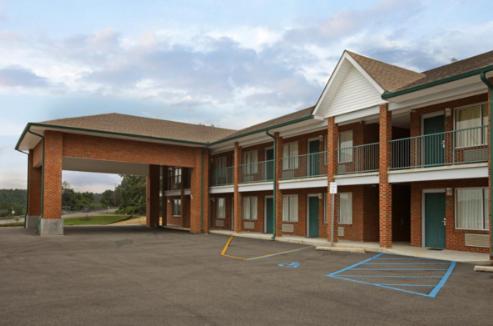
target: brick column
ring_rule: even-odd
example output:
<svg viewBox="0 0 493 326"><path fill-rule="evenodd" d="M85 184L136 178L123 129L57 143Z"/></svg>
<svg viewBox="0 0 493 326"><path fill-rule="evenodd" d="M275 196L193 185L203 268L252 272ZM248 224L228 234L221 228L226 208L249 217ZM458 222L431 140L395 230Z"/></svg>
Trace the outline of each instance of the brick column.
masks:
<svg viewBox="0 0 493 326"><path fill-rule="evenodd" d="M42 175L40 167L34 167L34 151L30 149L28 157L28 181L27 189L28 193L27 198L27 210L25 227L29 229L34 228L38 225L39 220L41 213L41 179Z"/></svg>
<svg viewBox="0 0 493 326"><path fill-rule="evenodd" d="M39 231L40 235L63 235L63 221L61 217L62 210L61 206L62 186L62 173L63 151L63 136L60 132L46 131L44 137L42 185L42 217L39 226Z"/></svg>
<svg viewBox="0 0 493 326"><path fill-rule="evenodd" d="M276 145L276 150L275 157L276 155L275 170L276 178L278 181L276 189L275 198L276 199L274 204L276 213L275 215L276 227L276 236L282 236L282 214L283 204L282 193L279 187L279 180L281 180L282 174L282 168L283 146L283 140L280 136L278 132L274 134Z"/></svg>
<svg viewBox="0 0 493 326"><path fill-rule="evenodd" d="M196 150L195 157L195 167L191 170L190 190L191 188L190 203L190 231L193 233L199 233L205 229L204 225L207 223L206 218L207 218L208 202L207 197L204 193L204 187L209 185L207 179L208 175L205 171L207 166L205 161L208 156L202 151L204 150L200 148Z"/></svg>
<svg viewBox="0 0 493 326"><path fill-rule="evenodd" d="M384 248L390 248L392 245L392 188L390 183L389 183L388 170L391 154L389 141L391 140L392 133L391 118L391 113L388 109L388 104L380 105L379 132L379 224L380 246Z"/></svg>
<svg viewBox="0 0 493 326"><path fill-rule="evenodd" d="M238 142L235 143L234 152L233 166L234 172L233 170L234 192L233 198L234 222L233 229L236 233L241 231L241 197L239 191L240 174L241 154L241 149Z"/></svg>
<svg viewBox="0 0 493 326"><path fill-rule="evenodd" d="M493 118L493 90L489 88L488 95L488 112L489 116L488 131L488 168L489 172L488 185L490 195L489 196L489 210L488 214L489 220L490 244L490 248L489 252L490 256L490 260L493 260L493 200L492 196L493 192L493 180L492 182L493 174L493 164L492 166L493 152L492 148L493 144L493 136L492 132ZM489 79L490 83L493 83L493 78Z"/></svg>
<svg viewBox="0 0 493 326"><path fill-rule="evenodd" d="M203 185L202 191L203 201L203 219L202 232L209 232L210 216L209 218L210 213L209 204L210 204L209 189L209 174L210 170L209 169L210 161L209 150L204 148L202 153L203 157L202 163L203 179L202 185Z"/></svg>
<svg viewBox="0 0 493 326"><path fill-rule="evenodd" d="M327 156L327 175L329 183L335 181L335 177L337 169L337 161L338 139L337 125L336 125L334 117L329 117L327 127L327 142L326 146ZM336 204L331 202L331 196L327 187L327 238L330 242L332 221L331 222L332 206ZM334 241L337 241L337 232L334 230ZM336 229L337 225L337 219L334 222L334 229Z"/></svg>
<svg viewBox="0 0 493 326"><path fill-rule="evenodd" d="M162 220L161 225L166 227L167 223L167 201L166 192L168 184L168 168L167 166L163 166L162 168L161 166L161 191L162 195L161 200L161 218Z"/></svg>
<svg viewBox="0 0 493 326"><path fill-rule="evenodd" d="M159 196L160 182L160 167L157 165L149 165L148 169L148 173L146 183L146 222L147 226L152 227L157 227L159 223L160 200Z"/></svg>

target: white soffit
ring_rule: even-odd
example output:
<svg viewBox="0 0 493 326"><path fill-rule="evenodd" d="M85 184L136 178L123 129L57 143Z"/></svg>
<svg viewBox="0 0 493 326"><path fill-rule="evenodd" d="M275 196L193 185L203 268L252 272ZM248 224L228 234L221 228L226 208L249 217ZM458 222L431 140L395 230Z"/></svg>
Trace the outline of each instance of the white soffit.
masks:
<svg viewBox="0 0 493 326"><path fill-rule="evenodd" d="M314 111L315 116L324 118L344 114L378 105L386 102L381 97L384 91L366 72L346 51L341 58L329 80L318 102Z"/></svg>
<svg viewBox="0 0 493 326"><path fill-rule="evenodd" d="M389 110L393 111L403 109L413 109L462 98L487 92L487 88L480 80L479 76L474 76L472 77L432 87L406 94L393 98L388 99L389 103Z"/></svg>

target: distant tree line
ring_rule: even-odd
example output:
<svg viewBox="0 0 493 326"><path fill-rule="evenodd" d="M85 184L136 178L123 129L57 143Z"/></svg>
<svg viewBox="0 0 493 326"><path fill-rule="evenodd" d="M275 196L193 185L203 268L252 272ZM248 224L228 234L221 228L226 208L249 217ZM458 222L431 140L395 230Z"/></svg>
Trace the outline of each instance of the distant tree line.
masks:
<svg viewBox="0 0 493 326"><path fill-rule="evenodd" d="M138 176L124 175L121 182L114 190L107 190L102 193L84 192L77 192L65 181L62 186L62 207L64 211L89 211L107 208L116 208L119 213L131 215L137 215L144 214L146 209L146 181L144 176ZM20 189L0 189L0 217L12 215L24 215L25 213L27 199L26 198L27 194L26 190Z"/></svg>

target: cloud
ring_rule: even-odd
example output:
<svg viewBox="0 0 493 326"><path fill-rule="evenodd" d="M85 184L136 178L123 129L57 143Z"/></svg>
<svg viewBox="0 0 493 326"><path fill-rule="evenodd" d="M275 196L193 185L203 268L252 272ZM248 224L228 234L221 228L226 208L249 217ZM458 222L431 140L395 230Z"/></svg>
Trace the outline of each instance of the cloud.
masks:
<svg viewBox="0 0 493 326"><path fill-rule="evenodd" d="M10 67L0 68L0 87L23 87L27 88L38 87L45 87L49 84L48 80L44 78L39 76L28 69L18 66L8 66Z"/></svg>

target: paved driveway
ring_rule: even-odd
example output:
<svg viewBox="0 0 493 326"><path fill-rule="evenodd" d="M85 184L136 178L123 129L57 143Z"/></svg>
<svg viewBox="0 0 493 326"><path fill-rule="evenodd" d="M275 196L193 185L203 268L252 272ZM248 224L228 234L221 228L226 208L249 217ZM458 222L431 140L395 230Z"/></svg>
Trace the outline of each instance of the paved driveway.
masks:
<svg viewBox="0 0 493 326"><path fill-rule="evenodd" d="M491 325L493 314L491 307L493 291L493 279L491 274L473 273L471 265L457 264L449 279L435 299L327 277L326 274L338 271L375 255L323 252L311 249L293 250L304 246L281 244L268 241L244 239L233 242L229 254L247 257L254 257L288 251L289 253L249 261L220 256L227 237L216 235L193 235L176 231L151 231L142 227L95 227L89 228L67 228L64 237L42 238L28 234L21 228L0 228L0 325L331 325Z"/></svg>

